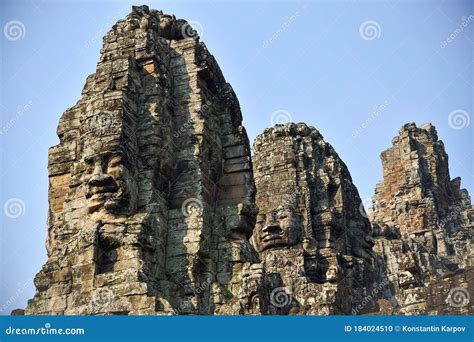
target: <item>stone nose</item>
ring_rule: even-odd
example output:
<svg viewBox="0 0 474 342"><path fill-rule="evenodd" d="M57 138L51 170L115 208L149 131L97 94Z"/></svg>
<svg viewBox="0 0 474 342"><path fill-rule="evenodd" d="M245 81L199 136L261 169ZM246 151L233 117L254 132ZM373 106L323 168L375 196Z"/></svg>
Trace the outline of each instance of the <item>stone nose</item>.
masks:
<svg viewBox="0 0 474 342"><path fill-rule="evenodd" d="M89 180L88 183L89 186L104 186L112 184L114 181L112 177L106 173L104 173L100 167L96 167L92 176Z"/></svg>

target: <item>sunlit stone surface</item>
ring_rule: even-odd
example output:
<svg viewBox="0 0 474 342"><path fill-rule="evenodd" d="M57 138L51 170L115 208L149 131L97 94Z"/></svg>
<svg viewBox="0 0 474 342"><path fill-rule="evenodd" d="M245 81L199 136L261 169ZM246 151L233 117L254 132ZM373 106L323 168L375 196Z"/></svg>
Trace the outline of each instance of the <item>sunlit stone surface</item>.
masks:
<svg viewBox="0 0 474 342"><path fill-rule="evenodd" d="M141 5L107 32L97 68L86 80L81 99L61 116L57 132L61 142L49 150L49 205L47 247L48 260L35 278L36 294L29 302L24 314L176 315L199 314L253 315L268 314L292 315L365 314L464 314L473 312L469 296L473 291L472 252L473 211L467 191L460 189L460 179L450 180L447 156L433 126L405 125L391 147L382 154L384 177L377 187L368 218L346 165L314 127L291 123L266 129L255 141L253 159L236 96L195 30L185 21Z"/></svg>

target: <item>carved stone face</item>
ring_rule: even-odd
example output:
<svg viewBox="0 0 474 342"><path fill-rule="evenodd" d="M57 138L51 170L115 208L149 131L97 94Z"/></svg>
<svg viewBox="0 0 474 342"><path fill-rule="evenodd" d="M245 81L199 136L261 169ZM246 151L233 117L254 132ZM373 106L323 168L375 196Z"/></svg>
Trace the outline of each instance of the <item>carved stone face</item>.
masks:
<svg viewBox="0 0 474 342"><path fill-rule="evenodd" d="M262 212L258 214L255 232L255 241L256 247L259 252L271 248L294 245L298 243L302 240L303 232L303 227L295 208L291 206L282 207L281 206L273 210L266 212Z"/></svg>
<svg viewBox="0 0 474 342"><path fill-rule="evenodd" d="M160 36L167 38L170 38L172 34L172 27L174 20L174 18L172 16L168 15L162 15L160 18Z"/></svg>
<svg viewBox="0 0 474 342"><path fill-rule="evenodd" d="M86 164L86 169L83 176L83 180L86 187L85 195L88 202L88 210L91 213L104 209L112 213L116 213L129 214L134 204L133 198L134 188L131 182L131 176L129 170L125 166L123 160L123 154L120 152L103 152L92 155L88 155L83 159Z"/></svg>
<svg viewBox="0 0 474 342"><path fill-rule="evenodd" d="M335 265L331 265L326 272L326 280L332 282L334 282L338 280L339 276L339 270L337 266Z"/></svg>

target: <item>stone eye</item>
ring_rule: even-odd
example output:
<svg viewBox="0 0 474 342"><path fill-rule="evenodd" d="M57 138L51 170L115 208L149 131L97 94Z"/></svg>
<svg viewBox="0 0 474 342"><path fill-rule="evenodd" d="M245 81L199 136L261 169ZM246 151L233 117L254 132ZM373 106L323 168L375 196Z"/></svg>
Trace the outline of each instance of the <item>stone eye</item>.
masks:
<svg viewBox="0 0 474 342"><path fill-rule="evenodd" d="M84 170L86 174L91 174L93 172L94 168L94 159L90 157L91 158L85 158L84 161Z"/></svg>
<svg viewBox="0 0 474 342"><path fill-rule="evenodd" d="M121 164L122 158L119 156L115 156L117 157L112 157L110 161L109 162L109 167L111 167L111 168L119 166Z"/></svg>

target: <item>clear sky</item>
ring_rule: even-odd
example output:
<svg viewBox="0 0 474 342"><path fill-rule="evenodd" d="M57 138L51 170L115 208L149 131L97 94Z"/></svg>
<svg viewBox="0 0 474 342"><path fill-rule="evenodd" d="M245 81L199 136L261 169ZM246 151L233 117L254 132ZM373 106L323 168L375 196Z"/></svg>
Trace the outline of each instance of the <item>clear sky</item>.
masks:
<svg viewBox="0 0 474 342"><path fill-rule="evenodd" d="M369 199L382 175L379 154L388 147L401 126L407 122L434 123L449 155L451 177L462 176L462 186L473 192L473 146L472 142L473 86L474 1L405 1L355 1L267 2L203 0L198 2L172 1L149 1L147 5L193 22L210 51L214 54L227 80L233 85L241 105L245 126L252 140L275 120L305 122L318 128L346 163L363 200ZM87 75L95 71L103 36L113 23L130 12L132 3L127 1L85 1L3 0L0 5L1 78L0 123L1 155L0 314L9 314L13 308L23 308L34 293L33 278L46 259L45 247L47 207L47 148L59 142L55 132L61 114L78 100Z"/></svg>

